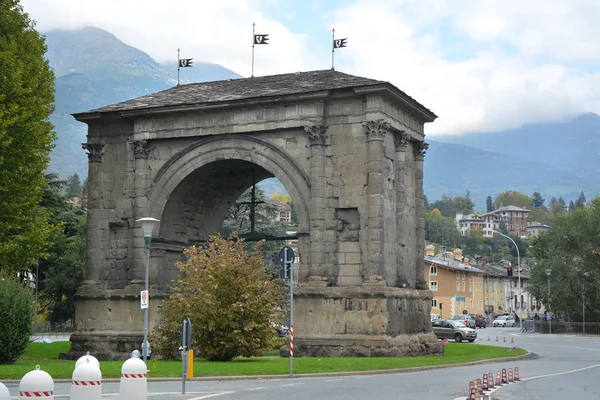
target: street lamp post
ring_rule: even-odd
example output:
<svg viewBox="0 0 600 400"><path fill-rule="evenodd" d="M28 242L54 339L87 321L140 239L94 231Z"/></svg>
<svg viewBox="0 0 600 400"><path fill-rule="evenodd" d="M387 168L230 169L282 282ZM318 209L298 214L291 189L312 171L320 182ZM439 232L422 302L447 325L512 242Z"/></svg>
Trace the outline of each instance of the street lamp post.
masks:
<svg viewBox="0 0 600 400"><path fill-rule="evenodd" d="M552 270L550 269L545 269L546 277L547 275L548 289L548 313L549 331L550 335L551 333L551 318L552 320L551 313L551 306L550 287L550 279Z"/></svg>
<svg viewBox="0 0 600 400"><path fill-rule="evenodd" d="M147 217L136 220L141 223L144 236L144 240L146 251L145 281L145 292L148 293L149 287L149 268L150 252L152 233L155 223L160 221L154 218ZM146 364L148 355L148 313L149 303L144 310L144 337L142 347L143 360Z"/></svg>
<svg viewBox="0 0 600 400"><path fill-rule="evenodd" d="M520 253L519 248L514 240L509 236L497 231L493 230L492 233L495 234L499 235L508 239L513 243L517 251L518 263L518 285L519 293L521 293L521 276L520 257ZM522 319L523 318L519 317L519 324L521 331L522 329ZM516 310L515 313L516 315Z"/></svg>

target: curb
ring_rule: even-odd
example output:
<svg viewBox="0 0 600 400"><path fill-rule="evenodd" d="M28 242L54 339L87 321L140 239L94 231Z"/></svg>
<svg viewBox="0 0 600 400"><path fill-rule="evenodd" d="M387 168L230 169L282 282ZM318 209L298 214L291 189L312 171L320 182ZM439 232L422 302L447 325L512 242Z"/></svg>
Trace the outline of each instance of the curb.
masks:
<svg viewBox="0 0 600 400"><path fill-rule="evenodd" d="M377 375L415 372L477 365L481 365L504 362L508 360L521 360L533 357L533 353L527 352L526 354L519 356L497 358L464 363L450 364L403 368L379 370L320 373L295 374L291 376L285 374L273 375L255 375L233 376L217 376L197 377L188 379L188 382L199 381L222 381L245 380L289 379L320 377L352 376L363 375ZM181 381L183 377L165 377L161 378L148 378L148 382L158 382ZM103 383L112 382L120 382L120 378L107 378L102 380ZM54 383L67 383L72 382L72 379L55 379ZM4 384L19 384L21 380L5 380Z"/></svg>

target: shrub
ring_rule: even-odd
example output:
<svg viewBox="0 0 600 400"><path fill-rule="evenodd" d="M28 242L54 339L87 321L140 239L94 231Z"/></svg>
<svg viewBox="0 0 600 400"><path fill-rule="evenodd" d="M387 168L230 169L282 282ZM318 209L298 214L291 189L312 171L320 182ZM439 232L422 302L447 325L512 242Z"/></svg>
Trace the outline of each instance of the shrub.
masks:
<svg viewBox="0 0 600 400"><path fill-rule="evenodd" d="M177 350L181 342L181 325L184 318L189 317L192 323L192 345L199 355L210 360L221 361L228 361L237 356L260 356L262 352L272 350L275 339L273 321L278 320L281 314L280 304L285 288L265 270L259 244L253 250L249 250L245 242L236 236L226 240L219 235L211 237L206 247L193 247L185 249L186 261L177 264L182 276L172 289L172 293L159 310L161 321L152 335L152 344L154 351L164 358L175 358L178 354Z"/></svg>
<svg viewBox="0 0 600 400"><path fill-rule="evenodd" d="M33 333L33 327L35 315L34 308L34 300L30 292L21 284L14 281L0 278L0 364L9 364L14 362L24 353Z"/></svg>

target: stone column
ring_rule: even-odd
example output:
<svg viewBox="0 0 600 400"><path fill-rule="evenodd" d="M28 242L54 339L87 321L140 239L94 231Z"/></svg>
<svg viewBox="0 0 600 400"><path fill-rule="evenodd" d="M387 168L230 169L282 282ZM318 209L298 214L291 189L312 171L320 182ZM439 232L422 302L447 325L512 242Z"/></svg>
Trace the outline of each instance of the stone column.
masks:
<svg viewBox="0 0 600 400"><path fill-rule="evenodd" d="M423 142L417 142L413 145L415 164L415 203L416 225L416 241L417 245L416 260L416 289L428 289L424 276L424 259L423 254L425 242L425 210L424 201L423 178L423 168L424 156L430 144Z"/></svg>
<svg viewBox="0 0 600 400"><path fill-rule="evenodd" d="M88 159L89 163L88 168L88 188L87 211L87 245L86 268L86 274L85 285L99 285L101 278L102 261L104 245L102 239L103 232L102 227L103 214L101 192L101 180L100 178L102 158L104 154L104 143L82 143L82 148L87 151Z"/></svg>
<svg viewBox="0 0 600 400"><path fill-rule="evenodd" d="M382 173L383 172L384 150L384 140L386 132L390 129L390 124L382 120L363 122L367 138L367 237L367 254L363 285L371 285L386 286L386 281L384 275L384 223L383 219L384 213L384 189Z"/></svg>
<svg viewBox="0 0 600 400"><path fill-rule="evenodd" d="M311 189L310 210L310 254L308 258L309 262L309 274L307 278L307 284L313 286L327 286L329 283L329 269L326 264L327 257L326 252L325 235L326 225L325 221L326 217L326 178L325 173L326 165L325 148L327 136L327 127L323 125L313 125L311 126L306 126L305 130L308 134L311 148L310 169L310 185Z"/></svg>
<svg viewBox="0 0 600 400"><path fill-rule="evenodd" d="M148 186L148 158L150 149L147 140L131 140L130 144L132 148L134 156L134 185L135 189L134 196L134 220L145 217L150 217L148 214L148 203L146 194ZM135 236L135 228L134 228L133 241L133 245L136 250L134 258L134 269L131 284L144 284L145 280L145 250L142 232L137 232L139 237Z"/></svg>
<svg viewBox="0 0 600 400"><path fill-rule="evenodd" d="M396 176L395 185L396 197L395 201L397 234L396 239L396 247L397 283L399 287L410 287L410 279L412 274L411 267L407 262L406 248L408 237L406 215L408 205L406 179L407 172L406 163L406 150L410 139L410 135L404 131L396 132L395 139L395 170Z"/></svg>

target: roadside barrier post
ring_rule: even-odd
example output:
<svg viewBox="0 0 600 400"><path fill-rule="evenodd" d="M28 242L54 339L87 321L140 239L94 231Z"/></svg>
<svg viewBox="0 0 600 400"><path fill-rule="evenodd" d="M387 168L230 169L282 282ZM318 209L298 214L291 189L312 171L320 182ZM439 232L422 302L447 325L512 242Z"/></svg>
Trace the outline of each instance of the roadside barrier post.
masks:
<svg viewBox="0 0 600 400"><path fill-rule="evenodd" d="M39 365L37 365L35 370L31 371L24 375L20 382L19 389L19 400L31 399L32 398L50 400L54 400L54 382L51 376L46 372L41 370Z"/></svg>
<svg viewBox="0 0 600 400"><path fill-rule="evenodd" d="M75 365L75 369L80 365L84 363L90 363L100 368L100 366L99 362L95 357L91 355L89 351L85 355L81 357L77 360Z"/></svg>
<svg viewBox="0 0 600 400"><path fill-rule="evenodd" d="M495 386L500 386L502 385L501 372L499 371L497 371L496 375L496 379Z"/></svg>
<svg viewBox="0 0 600 400"><path fill-rule="evenodd" d="M488 377L489 387L492 388L495 386L494 381L493 373L491 371L488 375Z"/></svg>
<svg viewBox="0 0 600 400"><path fill-rule="evenodd" d="M514 370L514 380L516 381L520 381L519 372L519 367L515 367Z"/></svg>
<svg viewBox="0 0 600 400"><path fill-rule="evenodd" d="M508 382L513 382L513 370L514 369L510 368L508 370Z"/></svg>
<svg viewBox="0 0 600 400"><path fill-rule="evenodd" d="M10 393L8 389L4 384L0 382L0 400L10 400Z"/></svg>
<svg viewBox="0 0 600 400"><path fill-rule="evenodd" d="M506 369L502 369L502 384L508 383L507 375L507 371Z"/></svg>
<svg viewBox="0 0 600 400"><path fill-rule="evenodd" d="M482 382L483 390L488 390L489 388L488 375L484 373L483 376Z"/></svg>
<svg viewBox="0 0 600 400"><path fill-rule="evenodd" d="M71 400L101 400L102 394L102 384L101 386L102 375L98 366L88 360L88 362L82 363L76 367L72 375Z"/></svg>
<svg viewBox="0 0 600 400"><path fill-rule="evenodd" d="M135 400L147 400L147 370L146 365L142 359L136 358L131 358L126 360L121 369L120 392L120 399Z"/></svg>

